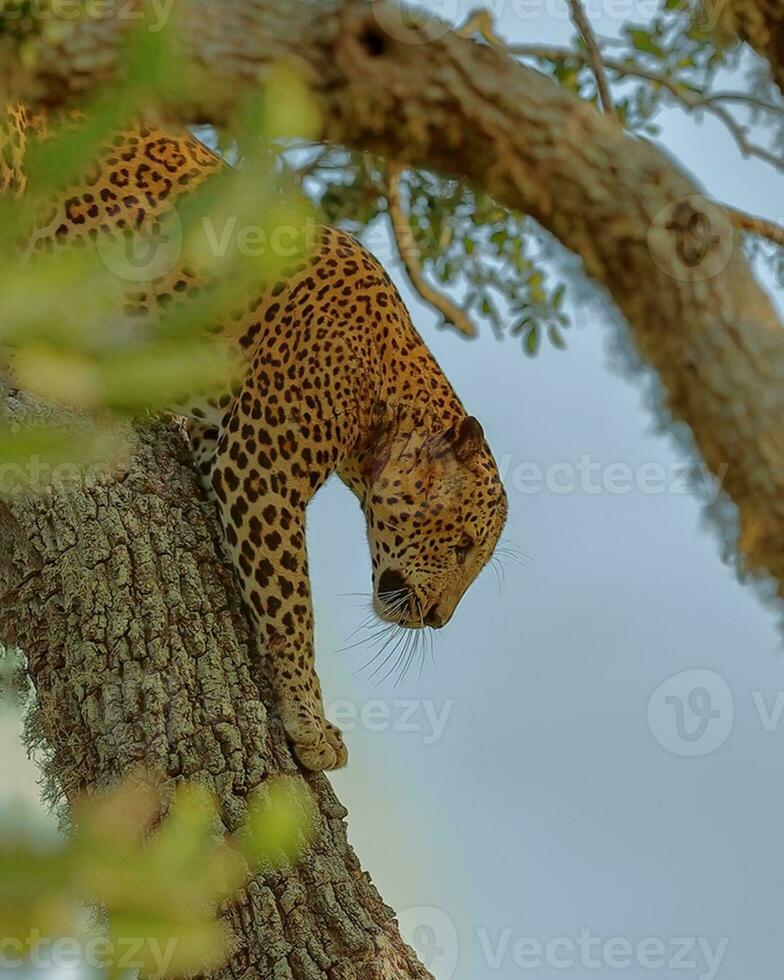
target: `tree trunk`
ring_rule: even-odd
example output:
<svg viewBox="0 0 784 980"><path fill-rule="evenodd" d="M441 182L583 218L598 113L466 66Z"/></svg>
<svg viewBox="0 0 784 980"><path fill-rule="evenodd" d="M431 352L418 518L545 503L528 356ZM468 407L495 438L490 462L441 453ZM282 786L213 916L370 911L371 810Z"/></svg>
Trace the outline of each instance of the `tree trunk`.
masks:
<svg viewBox="0 0 784 980"><path fill-rule="evenodd" d="M48 777L60 787L66 803L86 791L108 788L142 765L165 781L198 780L216 792L229 831L241 821L249 794L270 775L298 772L280 727L264 707L272 702L252 649L251 630L230 568L219 556L220 527L195 480L182 430L174 422L137 430L133 452L122 472L37 494L19 493L0 507L0 643L23 649L37 697L33 723L49 754ZM392 909L386 907L347 843L344 810L324 776L306 775L320 812L315 839L306 856L293 868L253 880L225 915L237 942L229 965L215 976L303 980L421 980L431 977L400 937ZM35 420L38 411L18 395L9 395L5 403L12 422Z"/></svg>

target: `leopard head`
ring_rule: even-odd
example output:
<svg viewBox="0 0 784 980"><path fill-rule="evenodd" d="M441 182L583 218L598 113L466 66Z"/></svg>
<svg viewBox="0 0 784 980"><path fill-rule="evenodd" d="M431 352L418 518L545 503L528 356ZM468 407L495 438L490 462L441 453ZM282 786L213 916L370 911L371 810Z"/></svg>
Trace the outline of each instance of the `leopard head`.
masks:
<svg viewBox="0 0 784 980"><path fill-rule="evenodd" d="M415 426L397 431L376 455L371 479L364 502L373 567L375 612L383 619L409 628L442 627L450 620L462 596L492 556L506 519L507 501L499 473L479 422L471 416L463 416L441 431L432 433Z"/></svg>

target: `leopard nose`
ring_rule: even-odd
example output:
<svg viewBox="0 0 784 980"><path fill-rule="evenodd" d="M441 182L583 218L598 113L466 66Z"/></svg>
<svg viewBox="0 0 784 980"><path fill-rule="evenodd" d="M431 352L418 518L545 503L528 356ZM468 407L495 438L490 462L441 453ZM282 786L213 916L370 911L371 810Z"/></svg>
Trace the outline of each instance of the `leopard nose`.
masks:
<svg viewBox="0 0 784 980"><path fill-rule="evenodd" d="M423 620L426 625L436 629L443 627L446 623L438 611L437 604L434 604L427 612Z"/></svg>
<svg viewBox="0 0 784 980"><path fill-rule="evenodd" d="M397 569L385 569L382 573L379 579L377 589L378 594L381 599L393 604L405 594L409 592L410 588L403 576Z"/></svg>

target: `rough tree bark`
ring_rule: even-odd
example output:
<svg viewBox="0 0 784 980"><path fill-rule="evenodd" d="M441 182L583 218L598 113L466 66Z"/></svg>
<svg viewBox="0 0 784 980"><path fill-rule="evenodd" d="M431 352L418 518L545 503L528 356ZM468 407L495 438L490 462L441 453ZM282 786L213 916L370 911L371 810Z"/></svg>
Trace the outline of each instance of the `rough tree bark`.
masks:
<svg viewBox="0 0 784 980"><path fill-rule="evenodd" d="M774 80L780 90L784 93L784 2L778 0L702 0L709 21L717 17L721 29L731 37L737 36L769 62Z"/></svg>
<svg viewBox="0 0 784 980"><path fill-rule="evenodd" d="M41 495L21 494L0 507L0 644L16 644L25 652L37 697L35 724L52 755L48 769L69 802L83 792L112 786L141 765L165 781L193 778L216 791L229 830L241 821L249 794L269 775L298 772L280 728L264 708L270 701L231 570L217 555L221 528L196 484L182 431L173 423L140 430L132 458L122 473ZM323 776L306 776L320 811L315 839L306 857L293 868L252 881L226 916L237 942L229 966L213 976L273 980L426 980L431 977L401 940L392 910L386 907L346 841L345 812ZM8 398L5 407L13 420L29 419L29 407L17 397Z"/></svg>
<svg viewBox="0 0 784 980"><path fill-rule="evenodd" d="M300 66L324 107L324 139L378 152L397 161L464 178L508 206L532 215L581 258L589 276L608 293L626 317L638 350L661 377L668 410L690 429L705 462L738 507L741 551L750 574L774 577L784 597L784 351L782 327L769 299L750 272L724 212L698 197L695 183L649 142L631 138L614 122L551 81L497 51L458 36L436 19L416 28L405 25L400 10L386 2L370 4L362 0L190 0L180 29L186 46L210 82L190 104L177 105L182 120L221 120L272 64L285 57ZM130 21L110 17L76 24L62 40L38 39L32 68L25 76L16 64L7 81L44 104L62 104L113 77L118 42ZM705 252L696 270L680 259Z"/></svg>

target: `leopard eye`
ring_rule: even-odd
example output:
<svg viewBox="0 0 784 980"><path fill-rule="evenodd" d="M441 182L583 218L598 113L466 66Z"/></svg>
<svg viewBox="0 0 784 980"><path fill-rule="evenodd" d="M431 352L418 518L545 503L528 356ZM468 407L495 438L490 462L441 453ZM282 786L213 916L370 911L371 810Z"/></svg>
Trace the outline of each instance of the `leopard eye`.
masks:
<svg viewBox="0 0 784 980"><path fill-rule="evenodd" d="M464 564L466 558L475 545L474 540L467 535L464 535L459 544L455 546L454 550L459 564Z"/></svg>

